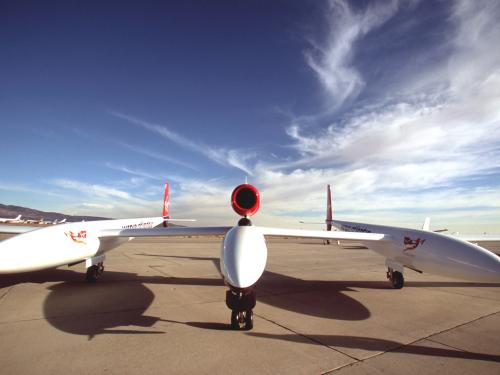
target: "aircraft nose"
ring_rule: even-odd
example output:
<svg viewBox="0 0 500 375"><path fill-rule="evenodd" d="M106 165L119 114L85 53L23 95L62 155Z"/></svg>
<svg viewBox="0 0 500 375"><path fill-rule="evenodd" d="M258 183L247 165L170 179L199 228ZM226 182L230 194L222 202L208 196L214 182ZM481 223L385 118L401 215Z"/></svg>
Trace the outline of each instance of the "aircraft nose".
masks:
<svg viewBox="0 0 500 375"><path fill-rule="evenodd" d="M221 271L226 282L231 286L238 288L247 288L255 284L261 276L264 271L267 260L267 249L264 237L260 231L256 228L251 226L239 226L231 229L226 235L223 242L221 252Z"/></svg>
<svg viewBox="0 0 500 375"><path fill-rule="evenodd" d="M50 226L18 235L0 242L0 273L10 273L34 271L63 265L86 259L96 253L100 243L98 238L94 236L85 237L85 243L72 240L65 232L68 227L60 226Z"/></svg>
<svg viewBox="0 0 500 375"><path fill-rule="evenodd" d="M461 247L457 246L451 254L448 254L448 259L455 264L457 270L460 270L460 278L475 282L481 282L500 283L500 257L488 250L474 244L463 242Z"/></svg>
<svg viewBox="0 0 500 375"><path fill-rule="evenodd" d="M478 279L478 281L489 282L500 282L500 257L497 255L481 247L474 245L477 249L476 248L477 253L475 261L470 263L473 267L477 268L476 276Z"/></svg>
<svg viewBox="0 0 500 375"><path fill-rule="evenodd" d="M427 239L424 245L417 249L414 256L414 263L415 267L429 273L472 282L500 283L500 257L488 250L476 245L461 239L436 233L426 233Z"/></svg>

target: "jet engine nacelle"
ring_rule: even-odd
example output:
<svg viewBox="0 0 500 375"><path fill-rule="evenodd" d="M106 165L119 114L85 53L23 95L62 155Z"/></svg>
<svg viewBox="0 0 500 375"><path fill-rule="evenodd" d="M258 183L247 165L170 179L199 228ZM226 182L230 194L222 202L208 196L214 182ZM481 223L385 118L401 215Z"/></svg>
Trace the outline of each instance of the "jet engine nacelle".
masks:
<svg viewBox="0 0 500 375"><path fill-rule="evenodd" d="M234 189L231 196L231 204L235 212L239 215L244 217L248 217L254 215L259 210L260 206L260 194L257 188L249 184L241 184Z"/></svg>

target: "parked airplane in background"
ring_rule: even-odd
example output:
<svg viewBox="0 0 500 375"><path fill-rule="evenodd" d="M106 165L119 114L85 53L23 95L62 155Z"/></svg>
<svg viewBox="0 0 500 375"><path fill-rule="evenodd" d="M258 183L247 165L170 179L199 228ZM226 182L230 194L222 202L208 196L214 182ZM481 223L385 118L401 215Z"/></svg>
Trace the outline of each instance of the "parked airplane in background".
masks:
<svg viewBox="0 0 500 375"><path fill-rule="evenodd" d="M40 219L27 219L23 221L23 223L28 224L43 224L44 219L42 218Z"/></svg>
<svg viewBox="0 0 500 375"><path fill-rule="evenodd" d="M231 328L236 329L251 329L253 325L253 309L256 304L255 286L265 269L267 258L266 236L312 238L338 240L361 243L386 257L391 272L390 276L395 287L402 287L402 272L404 266L423 272L428 272L478 282L500 282L500 258L487 250L470 243L433 232L382 226L376 226L328 219L326 223L348 231L340 232L273 228L254 226L250 219L260 209L260 192L253 186L245 183L236 187L231 194L231 204L234 211L242 217L234 227L195 227L153 228L168 219L168 184L165 193L163 217L72 223L48 227L20 234L0 243L0 273L22 272L85 262L87 269L87 280L94 281L102 272L105 253L133 237L168 236L186 236L223 235L220 257L221 276L228 287L226 294L226 304L231 310Z"/></svg>
<svg viewBox="0 0 500 375"><path fill-rule="evenodd" d="M58 224L62 224L66 222L68 220L65 218L59 222L58 219L57 219L53 221L48 220L44 220L44 218L40 218L42 219L29 219L19 221L25 224L46 224L46 225L50 224L54 225Z"/></svg>
<svg viewBox="0 0 500 375"><path fill-rule="evenodd" d="M17 223L22 222L21 218L22 216L23 215L19 215L15 218L0 218L0 223Z"/></svg>

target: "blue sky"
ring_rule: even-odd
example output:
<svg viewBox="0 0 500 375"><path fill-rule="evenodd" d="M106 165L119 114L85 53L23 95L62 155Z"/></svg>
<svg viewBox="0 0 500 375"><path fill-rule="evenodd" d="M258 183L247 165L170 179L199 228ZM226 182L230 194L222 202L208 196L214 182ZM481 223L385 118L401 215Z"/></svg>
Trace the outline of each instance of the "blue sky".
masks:
<svg viewBox="0 0 500 375"><path fill-rule="evenodd" d="M68 213L123 217L159 214L164 180L170 181L173 216L198 218L201 224L231 224L236 220L228 204L231 188L247 179L261 190L263 207L256 219L257 224L299 226L298 219L318 221L324 219L326 183L333 184L335 215L340 218L418 227L426 215L433 217L433 225L464 231L500 231L500 60L500 4L495 1L339 1L306 1L240 2L236 1L130 2L0 2L0 120L2 155L0 159L0 202Z"/></svg>

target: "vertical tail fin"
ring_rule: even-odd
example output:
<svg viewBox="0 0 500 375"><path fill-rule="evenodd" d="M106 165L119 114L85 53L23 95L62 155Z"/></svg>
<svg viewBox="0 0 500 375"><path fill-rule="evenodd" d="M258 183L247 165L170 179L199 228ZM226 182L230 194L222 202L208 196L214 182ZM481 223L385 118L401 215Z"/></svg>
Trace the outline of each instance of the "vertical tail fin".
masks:
<svg viewBox="0 0 500 375"><path fill-rule="evenodd" d="M430 217L426 217L423 224L422 229L422 230L426 231L430 231Z"/></svg>
<svg viewBox="0 0 500 375"><path fill-rule="evenodd" d="M188 222L197 221L193 219L174 219L170 217L169 208L169 186L168 181L165 185L164 196L163 205L162 216L164 220L163 221L163 225L164 227L168 227L168 223L172 221L184 222Z"/></svg>
<svg viewBox="0 0 500 375"><path fill-rule="evenodd" d="M162 215L164 219L168 219L169 217L169 186L168 181L165 185L164 193L163 206ZM167 228L168 224L167 220L164 220L163 222L163 226Z"/></svg>
<svg viewBox="0 0 500 375"><path fill-rule="evenodd" d="M165 218L169 218L169 185L167 182L165 185L164 195L163 206L162 216Z"/></svg>
<svg viewBox="0 0 500 375"><path fill-rule="evenodd" d="M333 218L332 203L332 199L331 188L329 184L327 186L327 202L326 221L326 227L327 231L331 231L332 227L332 226L331 222Z"/></svg>
<svg viewBox="0 0 500 375"><path fill-rule="evenodd" d="M13 220L20 220L22 216L23 215L19 215Z"/></svg>
<svg viewBox="0 0 500 375"><path fill-rule="evenodd" d="M168 208L169 210L169 205L170 203L168 199L169 197L169 190L168 183L169 182L165 183L165 193L163 193L163 209L162 213L163 219L168 219L170 218ZM168 227L168 223L167 220L163 220L163 225L164 227Z"/></svg>

